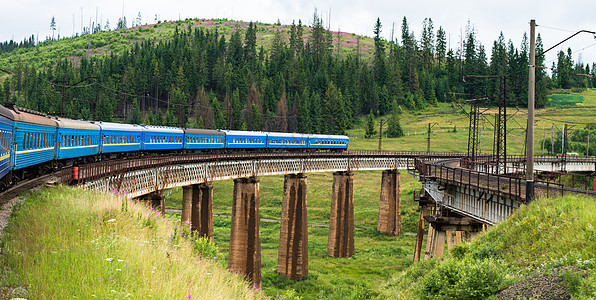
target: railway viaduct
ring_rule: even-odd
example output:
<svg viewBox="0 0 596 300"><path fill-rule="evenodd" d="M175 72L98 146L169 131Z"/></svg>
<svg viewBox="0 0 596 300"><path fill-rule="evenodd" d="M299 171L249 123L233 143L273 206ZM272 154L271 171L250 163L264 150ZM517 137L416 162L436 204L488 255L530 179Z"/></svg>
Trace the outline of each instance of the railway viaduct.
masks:
<svg viewBox="0 0 596 300"><path fill-rule="evenodd" d="M85 188L103 191L114 191L132 198L148 200L155 206L164 207L163 190L178 187L183 187L182 225L187 224L202 236L213 237L213 187L209 182L221 180L234 180L233 202L229 260L229 267L242 273L258 287L261 281L259 176L284 175L280 241L278 255L278 272L291 279L300 280L308 273L307 188L307 173L333 172L332 197L327 252L329 256L348 257L354 254L354 224L353 185L354 171L383 169L377 230L388 235L398 235L401 230L400 205L400 169L420 177L424 193L415 198L421 206L414 261L420 260L425 223L430 224L424 257L441 256L446 242L448 248L466 236L471 237L488 226L495 224L505 219L525 201L525 181L516 175L524 161L523 157L509 157L506 166L496 167L490 165L490 157L481 157L472 164L464 159L465 154L451 153L377 152L322 153L267 153L171 155L149 156L93 163L60 171L54 179L58 182L75 184ZM596 158L568 158L565 162L557 157L536 157L535 171L596 171ZM596 194L559 185L536 182L536 194L555 195L573 193Z"/></svg>

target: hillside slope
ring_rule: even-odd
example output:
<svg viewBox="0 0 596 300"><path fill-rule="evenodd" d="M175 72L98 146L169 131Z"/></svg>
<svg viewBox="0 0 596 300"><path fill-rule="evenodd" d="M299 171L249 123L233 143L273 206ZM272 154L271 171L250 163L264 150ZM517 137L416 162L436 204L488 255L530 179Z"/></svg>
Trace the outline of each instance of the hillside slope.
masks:
<svg viewBox="0 0 596 300"><path fill-rule="evenodd" d="M67 57L73 60L82 56L97 56L115 54L127 49L131 49L137 43L149 40L158 41L166 41L171 40L177 27L182 29L195 28L216 29L229 40L232 33L237 30L244 32L249 25L249 22L220 19L189 19L182 21L167 21L162 23L145 25L124 29L109 31L102 31L97 33L51 41L41 43L38 47L18 49L14 51L0 54L0 65L10 66L20 61L35 67L49 66L54 63L56 59ZM334 52L342 54L354 53L359 49L362 56L367 58L374 53L374 42L372 38L344 32L331 31L333 42ZM256 22L257 32L257 47L263 46L266 50L270 49L274 38L277 33L281 33L281 37L289 43L291 25L272 24ZM311 31L310 27L303 25L303 37L306 42L310 39Z"/></svg>
<svg viewBox="0 0 596 300"><path fill-rule="evenodd" d="M93 192L72 188L61 187L42 189L32 193L21 207L16 208L1 243L0 298L19 297L33 299L62 299L68 296L81 299L212 299L216 298L233 299L258 298L259 294L237 275L230 272L209 256L197 254L199 248L206 243L192 242L182 236L187 232L179 230L166 218L142 205L127 201L124 197Z"/></svg>
<svg viewBox="0 0 596 300"><path fill-rule="evenodd" d="M521 208L506 221L494 227L473 242L456 246L444 259L425 261L412 266L393 279L386 283L382 297L397 299L469 299L490 298L497 294L497 299L523 298L554 299L594 299L596 293L596 203L593 198L573 197L542 199Z"/></svg>

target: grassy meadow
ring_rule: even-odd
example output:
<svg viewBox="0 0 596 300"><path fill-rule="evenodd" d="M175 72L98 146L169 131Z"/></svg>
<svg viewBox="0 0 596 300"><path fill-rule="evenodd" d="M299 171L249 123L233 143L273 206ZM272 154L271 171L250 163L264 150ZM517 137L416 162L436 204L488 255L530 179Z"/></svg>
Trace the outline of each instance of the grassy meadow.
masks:
<svg viewBox="0 0 596 300"><path fill-rule="evenodd" d="M14 211L11 221L2 240L2 271L0 283L0 298L20 297L30 299L63 299L67 298L92 299L235 299L259 298L260 294L243 281L242 277L219 267L217 263L199 256L191 243L180 234L168 219L141 204L134 204L124 198L72 188L43 188L30 194L25 203Z"/></svg>
<svg viewBox="0 0 596 300"><path fill-rule="evenodd" d="M427 137L428 123L432 125L430 151L441 152L467 152L469 119L469 106L465 106L465 112L449 103L439 103L437 107L430 107L421 111L404 111L400 116L401 125L405 136L397 138L382 138L382 151L427 151ZM573 99L582 99L582 102L575 102L560 106L553 104L535 111L535 150L537 154L541 154L543 137L550 138L552 126L555 133L560 131L563 123L575 124L575 128L582 128L589 123L595 124L596 108L596 89L589 89L581 93L574 93L566 91L556 91L548 99L556 99L569 97ZM507 154L524 154L524 149L527 108L508 107L507 140ZM365 131L365 116L355 128L348 130L347 134L350 138L349 151L370 150L378 150L379 138L369 139L364 139ZM492 153L494 115L497 111L496 107L484 111L485 116L479 122L481 139L480 148L482 153ZM376 118L375 126L378 133L379 121L388 117Z"/></svg>
<svg viewBox="0 0 596 300"><path fill-rule="evenodd" d="M296 283L277 274L277 259L279 242L280 224L261 221L262 266L263 290L268 297L279 295L288 298L299 297L310 299L367 298L375 296L377 287L398 271L403 269L412 263L415 238L411 233L416 231L418 216L417 210L418 206L413 200L413 192L419 190L419 182L404 171L401 176L402 218L402 230L408 233L396 237L390 237L376 233L381 180L381 171L364 171L354 172L355 244L355 255L349 259L329 257L326 252L328 233L328 228L309 225L309 275L302 281ZM323 225L329 225L332 179L332 173L308 173L307 205L308 211L308 222ZM281 220L283 176L260 177L261 218ZM214 216L214 240L220 251L220 263L223 267L227 266L231 219L224 216ZM233 187L233 181L214 182L214 213L231 215ZM178 209L182 207L182 189L174 189L166 193L166 207ZM167 215L179 223L180 215L175 213Z"/></svg>

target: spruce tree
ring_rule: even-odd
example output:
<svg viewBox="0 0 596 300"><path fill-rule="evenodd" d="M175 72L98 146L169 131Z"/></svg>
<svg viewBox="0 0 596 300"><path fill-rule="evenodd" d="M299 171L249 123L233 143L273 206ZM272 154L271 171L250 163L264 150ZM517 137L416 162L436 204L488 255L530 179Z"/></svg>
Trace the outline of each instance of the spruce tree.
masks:
<svg viewBox="0 0 596 300"><path fill-rule="evenodd" d="M394 138L404 136L404 134L400 124L399 111L398 109L394 109L392 112L391 116L388 121L387 136L387 137Z"/></svg>
<svg viewBox="0 0 596 300"><path fill-rule="evenodd" d="M370 138L374 138L377 132L376 129L374 117L374 116L372 109L367 117L366 128L365 134L365 138L370 139Z"/></svg>

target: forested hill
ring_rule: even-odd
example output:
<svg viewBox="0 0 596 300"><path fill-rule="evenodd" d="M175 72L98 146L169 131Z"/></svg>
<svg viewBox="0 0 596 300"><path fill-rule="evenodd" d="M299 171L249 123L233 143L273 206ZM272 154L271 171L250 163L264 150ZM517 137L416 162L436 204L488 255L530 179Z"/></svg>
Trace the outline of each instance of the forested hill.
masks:
<svg viewBox="0 0 596 300"><path fill-rule="evenodd" d="M436 30L431 19L426 19L419 38L410 29L405 16L401 25L401 36L392 42L380 38L383 27L379 20L371 20L372 39L348 33L328 31L315 11L312 24L304 25L299 21L289 25L252 23L223 20L186 20L127 28L119 22L119 30L102 30L100 26L81 36L55 40L50 39L33 46L30 38L22 43L3 43L0 52L0 66L5 72L0 74L0 93L2 100L43 112L73 118L176 126L341 134L364 114L395 115L403 109L415 110L460 98L487 98L489 102L499 98L500 80L465 75L506 75L519 78L527 76L527 39L517 48L501 34L495 41L490 54L477 40L474 28L468 25L463 43L455 49L448 49L445 31L440 27ZM575 73L590 73L589 66L573 65L570 53L560 52L554 77L550 79L541 68L537 73L537 104L545 105L547 87L591 86L586 77L570 76ZM523 105L527 98L527 80L507 80L508 105ZM543 44L538 40L539 51Z"/></svg>

